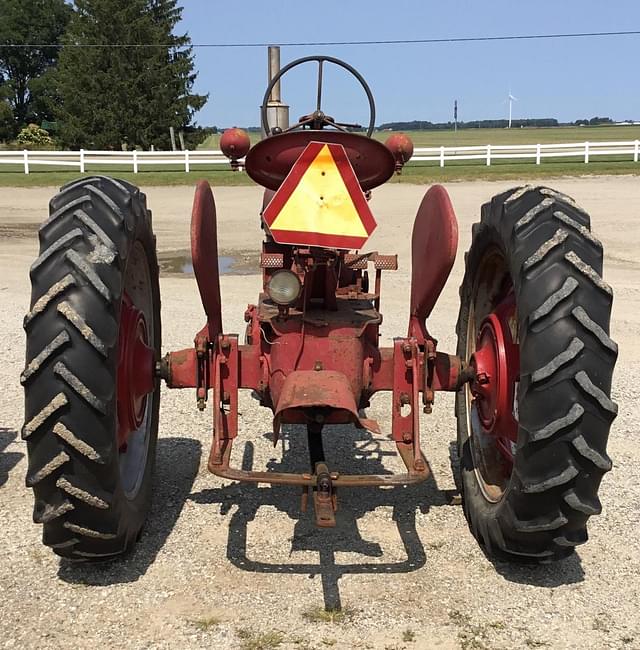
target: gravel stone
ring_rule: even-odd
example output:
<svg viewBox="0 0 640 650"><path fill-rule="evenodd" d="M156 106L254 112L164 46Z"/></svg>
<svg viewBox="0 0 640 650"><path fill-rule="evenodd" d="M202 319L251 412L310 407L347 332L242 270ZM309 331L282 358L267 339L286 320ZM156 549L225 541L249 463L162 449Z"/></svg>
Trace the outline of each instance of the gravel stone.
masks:
<svg viewBox="0 0 640 650"><path fill-rule="evenodd" d="M211 439L211 411L197 412L194 392L163 390L153 508L137 549L118 561L93 566L64 563L40 543L41 529L32 522L33 495L25 486L26 444L19 435L23 422L23 393L18 379L25 366L23 320L29 301L28 269L38 255L33 226L47 219L47 203L56 188L4 189L0 192L0 225L7 234L0 241L0 351L2 355L0 403L0 549L0 648L256 648L262 638L283 639L280 648L611 648L640 648L640 508L640 385L640 264L638 257L640 198L637 176L551 180L547 183L576 198L592 215L593 229L601 234L605 252L605 280L615 291L611 336L620 346L612 398L620 406L607 449L614 465L601 486L602 514L589 520L590 539L571 558L548 566L516 566L489 560L471 537L460 507L449 505L455 486L450 467L449 444L456 437L452 395L437 394L433 416L422 416L422 441L434 478L417 488L341 490L337 529L317 530L312 522L312 512L300 513L300 490L281 487L242 486L213 477L205 467ZM410 231L424 187L393 183L374 191L370 205L379 225L366 249L399 254L399 271L383 273L383 346L406 332L410 276ZM459 257L428 326L444 352L456 349L454 332L463 259L482 201L520 182L455 182L448 186L460 223ZM233 462L284 470L307 466L301 428L289 427L274 450L269 436L271 415L244 392L240 399L240 432ZM221 252L260 250L260 188L215 188ZM161 277L164 351L189 347L205 319L194 278L174 274ZM401 469L389 439L342 426L327 434L328 462L343 471L362 472ZM188 250L192 188L146 188L160 253L170 256ZM257 275L222 275L223 314L226 331L243 333L243 308L257 299L261 278ZM390 424L389 395L375 397L368 412L388 433ZM341 605L345 612L343 623L325 623L317 613Z"/></svg>

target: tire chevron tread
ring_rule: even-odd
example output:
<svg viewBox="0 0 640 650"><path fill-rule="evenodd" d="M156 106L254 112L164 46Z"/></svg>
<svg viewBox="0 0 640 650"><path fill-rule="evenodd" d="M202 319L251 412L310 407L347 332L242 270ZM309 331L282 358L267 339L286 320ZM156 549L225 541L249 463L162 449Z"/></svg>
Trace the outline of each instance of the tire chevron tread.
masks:
<svg viewBox="0 0 640 650"><path fill-rule="evenodd" d="M502 499L492 504L481 497L472 457L468 452L467 403L462 390L456 396L463 493L466 517L480 542L515 561L547 561L564 557L587 539L586 520L602 511L597 494L600 479L613 466L605 450L609 428L618 408L610 398L610 381L618 349L608 332L613 290L601 277L603 251L601 242L591 234L588 214L570 197L549 188L525 186L497 196L482 208L481 227L474 227L471 249L466 257L466 272L460 291L462 302L457 328L459 356L465 356L468 309L476 269L484 251L495 245L503 250L513 278L517 305L521 294L530 306L526 312L519 313L521 338L521 371L519 396L520 430L512 476Z"/></svg>
<svg viewBox="0 0 640 650"><path fill-rule="evenodd" d="M60 556L86 561L119 555L136 541L149 506L150 478L144 478L146 489L135 505L129 506L118 484L120 471L113 427L115 420L115 376L109 386L103 380L117 368L117 317L126 261L135 236L143 244L149 263L153 291L157 294L157 265L153 235L145 197L134 185L95 175L67 184L50 202L50 217L39 227L40 253L31 268L32 290L31 306L23 322L27 335L27 364L20 378L25 388L25 420L21 436L27 441L28 465L26 484L35 491L34 521L43 525L43 541ZM151 436L157 431L157 397ZM154 310L158 310L159 300L154 298ZM159 344L159 311L157 324Z"/></svg>

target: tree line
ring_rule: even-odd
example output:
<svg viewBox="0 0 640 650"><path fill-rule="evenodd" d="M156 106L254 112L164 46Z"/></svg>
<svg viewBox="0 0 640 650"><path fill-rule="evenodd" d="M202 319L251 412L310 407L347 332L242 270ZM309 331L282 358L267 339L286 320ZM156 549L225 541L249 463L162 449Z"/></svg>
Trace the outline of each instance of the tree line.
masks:
<svg viewBox="0 0 640 650"><path fill-rule="evenodd" d="M544 118L512 119L512 128L538 127L578 126L582 125L589 126L608 124L612 124L613 120L608 117L594 117L590 119L580 119L573 122L561 122L554 118ZM422 120L400 121L381 124L378 128L382 130L402 131L407 130L453 130L455 125L453 121L435 123ZM458 121L457 125L459 129L496 128L507 128L509 123L506 119Z"/></svg>
<svg viewBox="0 0 640 650"><path fill-rule="evenodd" d="M35 139L41 126L47 127L62 146L73 148L118 149L122 146L165 149L170 145L170 128L186 133L187 143L201 135L193 124L193 116L206 102L209 96L193 93L193 86L196 79L191 41L188 35L174 33L183 12L177 0L77 0L71 5L64 0L0 0L0 140L12 140L31 124ZM21 48L7 47L16 44L41 46ZM127 47L143 43L150 47Z"/></svg>

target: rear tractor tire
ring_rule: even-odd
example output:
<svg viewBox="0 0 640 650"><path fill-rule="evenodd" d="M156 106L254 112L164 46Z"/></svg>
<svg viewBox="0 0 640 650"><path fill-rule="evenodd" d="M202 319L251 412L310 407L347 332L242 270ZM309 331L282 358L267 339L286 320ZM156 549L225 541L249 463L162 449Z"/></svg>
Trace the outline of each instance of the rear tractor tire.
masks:
<svg viewBox="0 0 640 650"><path fill-rule="evenodd" d="M587 539L587 518L602 511L597 492L603 475L612 468L605 449L610 427L618 408L610 399L611 381L618 348L608 335L613 291L602 279L603 245L591 233L589 216L569 197L547 188L527 186L504 192L482 207L481 222L475 225L461 290L461 305L457 327L458 355L474 365L476 379L456 394L456 409L464 511L473 533L489 554L512 560L546 562L565 557Z"/></svg>
<svg viewBox="0 0 640 650"><path fill-rule="evenodd" d="M21 436L27 441L28 461L27 486L34 489L34 521L43 525L43 541L59 555L74 560L101 560L128 551L138 538L149 508L158 423L159 383L153 370L160 351L160 304L155 241L145 195L128 183L103 177L90 177L67 185L50 201L50 217L39 229L40 253L31 268L32 293L30 309L24 321L27 339L27 365L20 378L25 390L25 422Z"/></svg>

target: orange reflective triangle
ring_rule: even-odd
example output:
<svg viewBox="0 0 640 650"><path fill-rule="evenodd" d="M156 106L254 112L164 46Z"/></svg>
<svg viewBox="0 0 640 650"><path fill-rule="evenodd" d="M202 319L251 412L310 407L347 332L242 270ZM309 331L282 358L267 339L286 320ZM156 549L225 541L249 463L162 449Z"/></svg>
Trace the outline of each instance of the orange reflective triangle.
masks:
<svg viewBox="0 0 640 650"><path fill-rule="evenodd" d="M268 226L274 239L277 243L348 249L360 249L377 226L343 146L330 143L310 142L296 162L269 204L263 212L263 219Z"/></svg>

